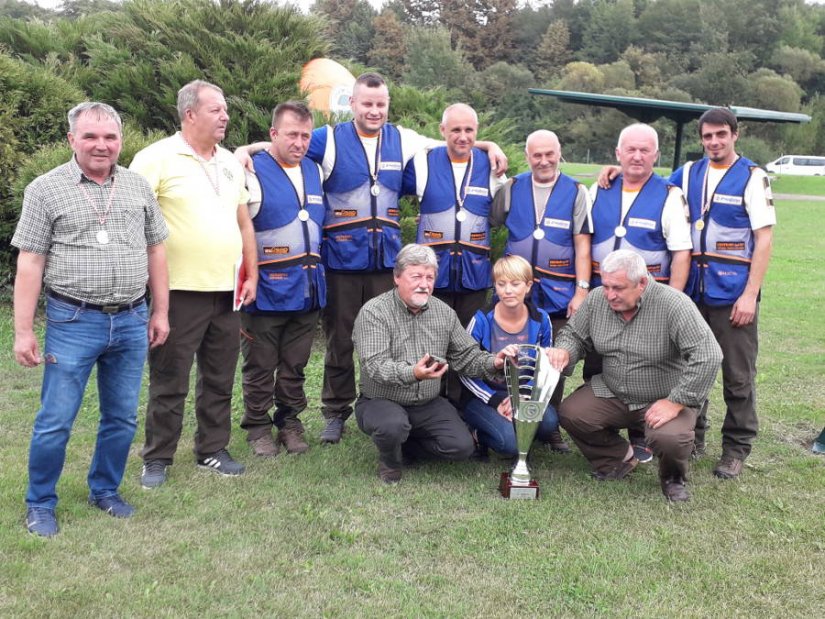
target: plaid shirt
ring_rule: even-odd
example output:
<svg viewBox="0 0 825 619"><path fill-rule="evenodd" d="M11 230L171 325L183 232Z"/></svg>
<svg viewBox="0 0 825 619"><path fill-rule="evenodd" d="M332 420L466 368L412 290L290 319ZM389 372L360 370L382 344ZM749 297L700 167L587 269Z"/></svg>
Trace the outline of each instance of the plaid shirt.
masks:
<svg viewBox="0 0 825 619"><path fill-rule="evenodd" d="M11 243L20 250L47 256L43 283L54 291L82 301L98 304L119 304L131 302L144 294L148 276L147 247L163 242L168 232L153 192L143 177L120 166L115 166L112 176L101 186L85 177L73 156L70 161L35 179L25 190L22 213ZM100 213L104 212L112 191L116 192L103 226L89 200L93 202ZM109 242L103 245L95 237L100 230L107 230Z"/></svg>
<svg viewBox="0 0 825 619"><path fill-rule="evenodd" d="M592 348L603 357L603 373L593 377L591 383L595 396L605 398L617 397L632 410L641 409L662 398L693 408L700 408L712 387L722 359L722 353L710 329L690 299L679 291L651 279L641 297L636 315L628 322L617 312L611 309L600 287L593 291L559 334L555 346L570 352L569 370Z"/></svg>
<svg viewBox="0 0 825 619"><path fill-rule="evenodd" d="M503 380L502 374L496 372L494 365L495 355L482 351L477 343L461 325L454 311L437 298L430 298L428 304L417 313L411 312L394 289L370 300L362 307L355 321L353 339L361 363L360 382L361 393L364 397L387 399L405 406L425 404L439 395L441 381L430 379L418 382L413 373L413 366L426 354L432 354L446 359L453 370L469 376Z"/></svg>

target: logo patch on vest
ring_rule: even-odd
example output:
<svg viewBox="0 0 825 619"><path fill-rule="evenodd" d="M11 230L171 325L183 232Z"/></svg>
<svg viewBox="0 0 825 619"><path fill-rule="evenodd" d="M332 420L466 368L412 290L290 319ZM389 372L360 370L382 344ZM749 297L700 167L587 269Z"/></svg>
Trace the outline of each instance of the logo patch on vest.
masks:
<svg viewBox="0 0 825 619"><path fill-rule="evenodd" d="M488 195L488 188L484 187L467 186L465 191L465 195L471 195L485 197Z"/></svg>
<svg viewBox="0 0 825 619"><path fill-rule="evenodd" d="M284 255L289 253L289 247L283 246L273 247L269 246L269 247L266 246L262 248L265 255Z"/></svg>
<svg viewBox="0 0 825 619"><path fill-rule="evenodd" d="M388 208L387 210L387 214L392 217L397 217L401 214L398 208Z"/></svg>
<svg viewBox="0 0 825 619"><path fill-rule="evenodd" d="M379 165L379 170L384 171L401 171L402 167L401 162L397 161L381 161Z"/></svg>
<svg viewBox="0 0 825 619"><path fill-rule="evenodd" d="M323 198L321 195L309 194L306 197L306 202L309 204L314 204L318 205L323 204Z"/></svg>
<svg viewBox="0 0 825 619"><path fill-rule="evenodd" d="M660 272L661 270L661 264L655 264L651 265L647 265L647 269L649 273L653 273Z"/></svg>
<svg viewBox="0 0 825 619"><path fill-rule="evenodd" d="M470 235L470 241L485 241L488 235L484 232L472 232Z"/></svg>
<svg viewBox="0 0 825 619"><path fill-rule="evenodd" d="M744 251L746 248L746 244L743 242L724 242L720 241L716 243L716 249L722 251Z"/></svg>
<svg viewBox="0 0 825 619"><path fill-rule="evenodd" d="M270 272L267 274L267 278L272 281L275 280L283 280L287 278L289 276L285 273L281 272Z"/></svg>
<svg viewBox="0 0 825 619"><path fill-rule="evenodd" d="M337 217L345 217L349 218L358 216L358 211L354 209L336 209L333 214Z"/></svg>
<svg viewBox="0 0 825 619"><path fill-rule="evenodd" d="M553 268L564 268L569 267L571 263L569 259L549 259L548 262L548 267Z"/></svg>
<svg viewBox="0 0 825 619"><path fill-rule="evenodd" d="M737 196L722 194L715 194L713 200L721 204L740 206L743 204L743 199L741 196Z"/></svg>
<svg viewBox="0 0 825 619"><path fill-rule="evenodd" d="M656 222L653 220L632 217L627 220L628 226L638 228L642 228L650 230L655 230L656 226Z"/></svg>
<svg viewBox="0 0 825 619"><path fill-rule="evenodd" d="M544 226L554 228L567 230L570 229L570 220L565 220L550 218L544 218Z"/></svg>
<svg viewBox="0 0 825 619"><path fill-rule="evenodd" d="M444 238L443 232L438 231L424 230L423 236L428 239L439 240Z"/></svg>

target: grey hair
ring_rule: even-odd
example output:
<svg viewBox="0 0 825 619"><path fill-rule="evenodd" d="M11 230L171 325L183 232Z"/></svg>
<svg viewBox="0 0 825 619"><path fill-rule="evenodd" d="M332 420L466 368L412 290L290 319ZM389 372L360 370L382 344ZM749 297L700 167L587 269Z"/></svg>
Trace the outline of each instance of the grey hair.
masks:
<svg viewBox="0 0 825 619"><path fill-rule="evenodd" d="M451 112L461 110L466 111L470 111L476 124L478 124L478 116L476 111L470 106L464 103L456 103L448 106L443 112L441 122L442 125L446 124L449 116Z"/></svg>
<svg viewBox="0 0 825 619"><path fill-rule="evenodd" d="M199 94L202 89L208 88L216 91L223 95L223 90L218 86L203 80L193 80L182 87L177 94L177 111L181 122L183 122L187 110L196 109L199 104Z"/></svg>
<svg viewBox="0 0 825 619"><path fill-rule="evenodd" d="M544 129L541 129L534 131L528 135L525 141L525 153L529 147L531 140L539 138L547 138L552 140L559 145L559 149L561 148L559 139L556 133L552 131Z"/></svg>
<svg viewBox="0 0 825 619"><path fill-rule="evenodd" d="M625 127L620 133L617 144L617 148L621 149L623 139L625 138L627 134L634 130L641 129L653 138L655 150L658 151L659 147L658 132L651 126L644 123L635 123Z"/></svg>
<svg viewBox="0 0 825 619"><path fill-rule="evenodd" d="M122 134L122 121L117 111L110 105L100 102L83 102L72 108L68 113L69 132L75 133L78 119L84 115L91 115L100 120L114 120L118 127L119 133Z"/></svg>
<svg viewBox="0 0 825 619"><path fill-rule="evenodd" d="M628 279L634 284L638 284L643 278L647 278L648 274L647 266L642 256L632 250L624 249L619 249L608 254L601 262L599 267L602 274L607 273L615 273L620 271L624 271Z"/></svg>
<svg viewBox="0 0 825 619"><path fill-rule="evenodd" d="M407 267L422 265L429 266L437 270L438 264L435 253L430 247L417 244L408 244L401 249L397 256L393 272L395 277L400 276Z"/></svg>

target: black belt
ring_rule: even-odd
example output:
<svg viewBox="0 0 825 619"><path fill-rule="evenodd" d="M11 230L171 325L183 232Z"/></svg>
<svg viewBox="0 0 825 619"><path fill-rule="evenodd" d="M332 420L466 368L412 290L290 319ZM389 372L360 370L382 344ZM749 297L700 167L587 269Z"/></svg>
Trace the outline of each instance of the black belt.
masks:
<svg viewBox="0 0 825 619"><path fill-rule="evenodd" d="M146 295L142 295L137 299L127 304L111 304L103 305L86 302L69 297L56 292L48 288L45 293L50 297L77 307L94 310L109 314L113 314L131 310L143 304Z"/></svg>

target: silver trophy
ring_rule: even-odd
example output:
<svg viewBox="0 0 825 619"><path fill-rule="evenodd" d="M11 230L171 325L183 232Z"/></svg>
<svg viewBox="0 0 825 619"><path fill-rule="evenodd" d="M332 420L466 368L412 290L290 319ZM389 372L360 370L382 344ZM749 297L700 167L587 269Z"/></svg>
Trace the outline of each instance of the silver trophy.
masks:
<svg viewBox="0 0 825 619"><path fill-rule="evenodd" d="M542 348L536 345L517 345L518 350L515 362L509 356L505 361L505 377L512 410L512 416L519 455L517 463L512 471L501 475L500 490L503 497L515 499L535 499L539 497L539 485L531 476L527 463L527 457L536 433L560 377L559 371L552 367Z"/></svg>

